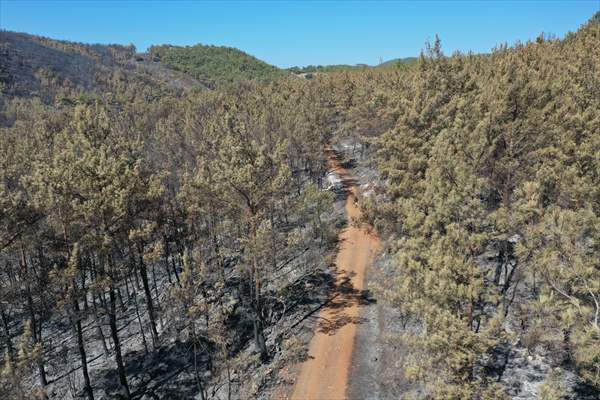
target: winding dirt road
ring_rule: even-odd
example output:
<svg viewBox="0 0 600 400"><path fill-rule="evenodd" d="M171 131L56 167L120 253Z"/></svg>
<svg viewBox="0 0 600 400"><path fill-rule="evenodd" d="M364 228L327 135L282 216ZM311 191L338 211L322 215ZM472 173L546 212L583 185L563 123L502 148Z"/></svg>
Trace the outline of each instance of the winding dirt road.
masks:
<svg viewBox="0 0 600 400"><path fill-rule="evenodd" d="M340 235L340 248L336 258L337 278L337 287L329 304L321 311L315 334L311 341L309 349L309 358L303 363L291 399L296 400L333 400L346 398L349 374L351 367L357 324L361 322L360 311L361 305L369 302L363 287L366 270L372 262L380 246L377 236L365 228L354 226L351 221L360 217L361 213L355 201L356 199L357 187L350 171L342 167L333 151L327 150L331 167L341 178L348 195L345 206L349 222L348 226Z"/></svg>

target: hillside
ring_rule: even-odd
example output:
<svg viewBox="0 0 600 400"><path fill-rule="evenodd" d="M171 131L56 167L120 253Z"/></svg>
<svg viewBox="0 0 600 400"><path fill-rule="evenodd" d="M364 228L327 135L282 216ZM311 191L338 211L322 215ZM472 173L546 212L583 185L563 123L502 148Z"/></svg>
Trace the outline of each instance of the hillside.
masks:
<svg viewBox="0 0 600 400"><path fill-rule="evenodd" d="M110 45L94 45L56 40L28 34L5 31L0 31L0 91L10 97L38 97L48 102L61 92L103 92L115 90L115 86L142 86L159 90L188 90L195 87L204 87L199 81L185 74L173 70L158 63L145 63L137 60L134 46Z"/></svg>
<svg viewBox="0 0 600 400"><path fill-rule="evenodd" d="M383 67L394 66L399 64L403 65L416 63L415 62L419 59L416 57L405 57L403 58L398 58L385 61L379 64L378 67Z"/></svg>
<svg viewBox="0 0 600 400"><path fill-rule="evenodd" d="M172 68L189 74L210 87L215 87L223 84L248 80L266 81L285 76L285 72L238 49L220 46L210 46L198 44L194 46L181 47L167 45L153 46L148 50L152 61L158 61Z"/></svg>
<svg viewBox="0 0 600 400"><path fill-rule="evenodd" d="M179 47L166 45L150 47L149 53L137 53L134 46L88 44L57 40L24 33L0 31L0 91L10 97L39 97L48 102L62 91L73 92L108 92L116 90L115 85L120 81L127 86L132 80L154 90L183 90L213 88L230 83L255 80L266 81L286 76L288 73L234 48L198 45L190 47Z"/></svg>
<svg viewBox="0 0 600 400"><path fill-rule="evenodd" d="M301 75L317 73L329 73L347 71L358 71L373 68L399 66L397 65L405 66L409 66L414 64L418 61L418 57L407 57L405 58L398 58L383 62L379 65L373 66L365 64L357 64L353 65L345 64L323 65L309 65L301 67L299 66L290 67L287 70L295 74Z"/></svg>

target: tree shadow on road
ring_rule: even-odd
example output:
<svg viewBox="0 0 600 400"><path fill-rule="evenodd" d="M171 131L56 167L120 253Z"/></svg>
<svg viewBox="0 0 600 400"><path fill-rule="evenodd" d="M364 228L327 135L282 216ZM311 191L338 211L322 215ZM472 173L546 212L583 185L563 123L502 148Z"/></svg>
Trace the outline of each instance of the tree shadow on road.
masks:
<svg viewBox="0 0 600 400"><path fill-rule="evenodd" d="M359 307L377 303L370 290L360 290L355 288L351 280L355 273L344 274L343 278L336 285L332 291L332 296L325 308L325 314L319 322L316 331L330 335L334 335L339 329L348 324L361 324L366 321L365 317L349 315L348 308L357 306Z"/></svg>

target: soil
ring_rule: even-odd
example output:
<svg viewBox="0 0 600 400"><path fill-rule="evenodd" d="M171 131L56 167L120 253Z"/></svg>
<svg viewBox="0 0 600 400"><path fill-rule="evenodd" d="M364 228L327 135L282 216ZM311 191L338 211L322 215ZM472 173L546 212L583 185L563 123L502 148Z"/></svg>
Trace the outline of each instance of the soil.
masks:
<svg viewBox="0 0 600 400"><path fill-rule="evenodd" d="M321 311L314 335L310 343L308 359L302 363L291 399L300 400L321 400L346 399L348 390L348 381L352 365L354 344L357 331L357 325L363 322L361 315L361 307L373 301L364 287L366 270L370 266L381 246L377 236L369 227L361 226L355 222L360 220L361 212L356 201L357 185L351 171L343 166L338 155L331 148L327 151L332 170L339 175L343 184L343 189L347 195L345 205L349 224L340 234L339 240L340 246L335 262L337 274L337 286L329 303Z"/></svg>

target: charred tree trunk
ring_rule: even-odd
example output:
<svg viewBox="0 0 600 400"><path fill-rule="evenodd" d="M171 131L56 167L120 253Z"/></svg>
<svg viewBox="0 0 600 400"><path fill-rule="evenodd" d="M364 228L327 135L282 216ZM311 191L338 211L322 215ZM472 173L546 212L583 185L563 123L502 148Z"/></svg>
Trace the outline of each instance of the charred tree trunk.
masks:
<svg viewBox="0 0 600 400"><path fill-rule="evenodd" d="M256 311L253 321L253 327L254 333L255 343L260 353L261 361L265 362L268 360L269 356L264 335L263 323L260 317Z"/></svg>
<svg viewBox="0 0 600 400"><path fill-rule="evenodd" d="M5 343L10 361L14 363L14 357L15 353L11 335L10 330L9 317L2 306L0 302L0 317L1 317L4 334L5 339Z"/></svg>
<svg viewBox="0 0 600 400"><path fill-rule="evenodd" d="M139 269L141 277L145 295L147 308L150 321L153 345L156 349L158 342L158 334L156 326L155 312L150 288L148 280L147 268L143 259L142 252L140 246L138 247L139 259Z"/></svg>
<svg viewBox="0 0 600 400"><path fill-rule="evenodd" d="M84 381L84 390L88 399L89 400L94 400L93 390L91 384L88 369L87 358L84 343L83 333L82 328L80 315L80 309L77 298L75 296L73 299L73 307L76 333L78 345L78 349L80 356L82 367L82 373Z"/></svg>
<svg viewBox="0 0 600 400"><path fill-rule="evenodd" d="M88 314L89 310L87 294L88 293L86 285L86 274L85 269L84 269L81 274L82 286L82 295L84 307L84 311Z"/></svg>
<svg viewBox="0 0 600 400"><path fill-rule="evenodd" d="M206 396L205 391L200 374L198 368L197 345L197 338L195 333L195 329L192 322L190 322L189 326L191 337L193 344L194 371L195 380L202 400L206 400Z"/></svg>
<svg viewBox="0 0 600 400"><path fill-rule="evenodd" d="M140 315L138 303L137 298L137 293L133 293L133 299L135 307L136 315L138 322L143 343L145 351L145 354L148 355L149 353L146 337L143 326L143 322Z"/></svg>
<svg viewBox="0 0 600 400"><path fill-rule="evenodd" d="M34 307L30 283L30 279L26 279L26 297L27 305L33 338L34 343L39 345L43 348L40 335L38 335L39 330ZM36 362L38 370L40 385L44 388L48 383L45 370L43 358L43 350L42 355ZM27 261L25 252L22 248L21 253L21 257L22 267L26 276L29 274Z"/></svg>
<svg viewBox="0 0 600 400"><path fill-rule="evenodd" d="M104 353L107 357L109 354L109 350L107 346L105 337L102 328L102 324L98 315L98 309L94 295L92 295L92 300L93 314L94 322L96 329L97 333L100 338Z"/></svg>
<svg viewBox="0 0 600 400"><path fill-rule="evenodd" d="M126 375L122 357L120 341L119 340L116 317L116 295L114 285L111 281L109 292L110 304L109 323L110 321L111 335L113 340L115 353L115 358L119 380L122 392L126 399L130 400L131 396L126 377Z"/></svg>
<svg viewBox="0 0 600 400"><path fill-rule="evenodd" d="M167 273L169 284L172 284L172 280L169 261L169 244L166 235L164 235L163 238L163 258L165 265L165 269Z"/></svg>

